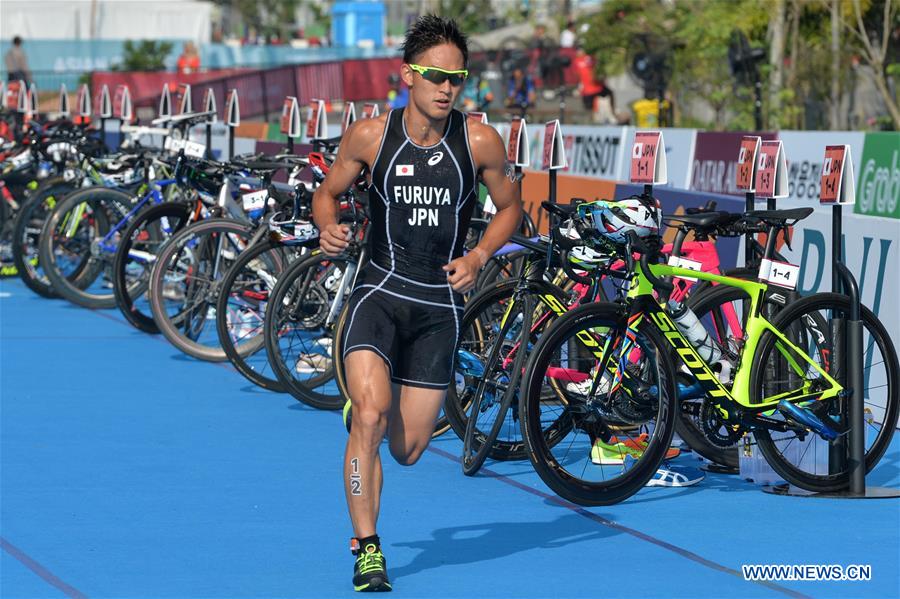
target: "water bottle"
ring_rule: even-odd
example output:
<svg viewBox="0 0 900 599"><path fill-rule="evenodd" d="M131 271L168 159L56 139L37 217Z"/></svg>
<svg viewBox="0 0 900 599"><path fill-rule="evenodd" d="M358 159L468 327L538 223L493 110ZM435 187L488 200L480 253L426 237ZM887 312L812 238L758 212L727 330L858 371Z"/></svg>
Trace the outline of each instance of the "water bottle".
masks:
<svg viewBox="0 0 900 599"><path fill-rule="evenodd" d="M707 331L699 321L694 312L683 303L670 302L671 318L682 333L694 347L699 355L709 364L716 362L721 358L721 351L711 340Z"/></svg>

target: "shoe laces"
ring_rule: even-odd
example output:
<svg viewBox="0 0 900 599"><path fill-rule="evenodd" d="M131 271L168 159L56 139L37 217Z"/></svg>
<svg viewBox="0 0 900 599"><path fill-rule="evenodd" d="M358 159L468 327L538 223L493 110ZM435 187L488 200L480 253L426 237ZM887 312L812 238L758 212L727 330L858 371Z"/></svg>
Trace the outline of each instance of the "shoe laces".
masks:
<svg viewBox="0 0 900 599"><path fill-rule="evenodd" d="M380 550L379 550L370 545L357 557L357 563L359 566L359 572L363 574L384 569L384 557ZM373 547L372 551L368 551L369 547Z"/></svg>

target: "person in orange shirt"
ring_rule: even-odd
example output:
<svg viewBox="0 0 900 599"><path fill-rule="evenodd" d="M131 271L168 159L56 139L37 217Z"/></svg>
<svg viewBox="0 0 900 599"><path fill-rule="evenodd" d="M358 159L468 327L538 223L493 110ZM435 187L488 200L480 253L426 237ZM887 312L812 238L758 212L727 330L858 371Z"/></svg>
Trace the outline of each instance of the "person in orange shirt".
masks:
<svg viewBox="0 0 900 599"><path fill-rule="evenodd" d="M582 47L578 47L576 57L573 62L573 66L579 78L579 90L583 103L585 109L591 112L595 111L595 102L598 97L608 97L614 113L614 102L612 92L606 85L604 81L596 77L594 69L595 63L593 57L586 53Z"/></svg>
<svg viewBox="0 0 900 599"><path fill-rule="evenodd" d="M188 74L199 71L200 65L200 58L196 46L191 42L189 41L184 44L182 53L177 60L177 70L179 74Z"/></svg>

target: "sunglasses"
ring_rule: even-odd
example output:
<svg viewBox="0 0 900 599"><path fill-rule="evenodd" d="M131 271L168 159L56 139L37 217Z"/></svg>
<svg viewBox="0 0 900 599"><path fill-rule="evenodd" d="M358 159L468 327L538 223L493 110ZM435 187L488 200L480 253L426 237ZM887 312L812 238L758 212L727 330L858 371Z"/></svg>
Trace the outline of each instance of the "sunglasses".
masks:
<svg viewBox="0 0 900 599"><path fill-rule="evenodd" d="M410 69L420 74L426 80L438 85L443 84L443 82L449 80L451 85L455 87L460 85L464 82L468 75L468 70L454 70L450 71L434 67L429 67L413 64L409 64Z"/></svg>

